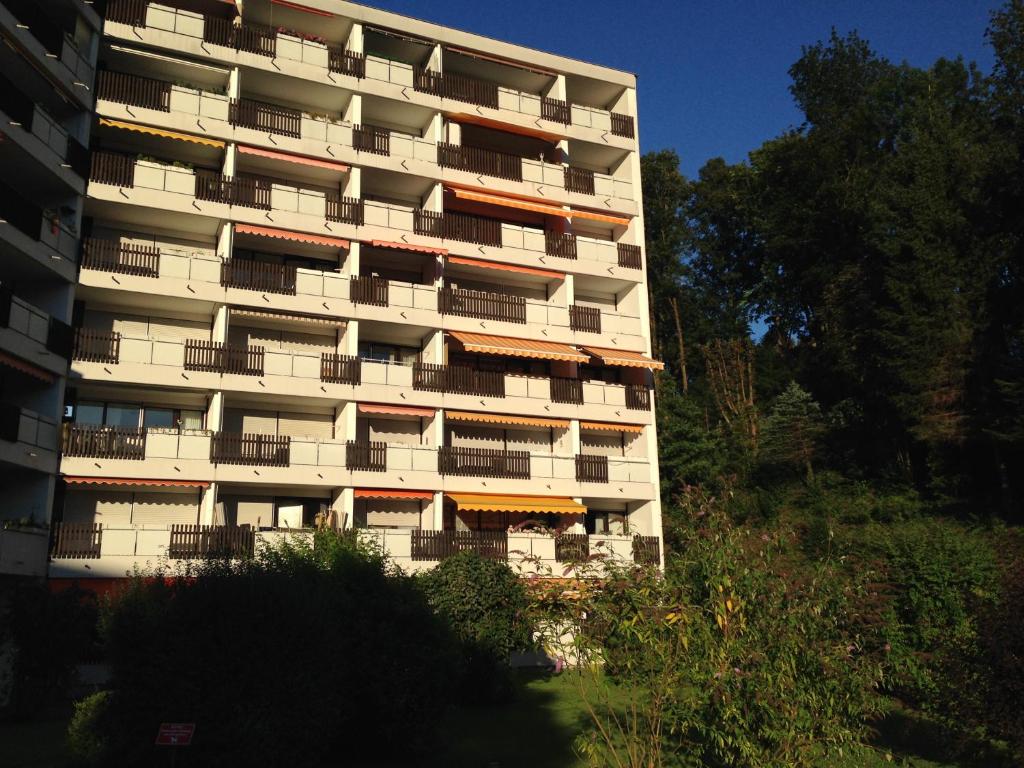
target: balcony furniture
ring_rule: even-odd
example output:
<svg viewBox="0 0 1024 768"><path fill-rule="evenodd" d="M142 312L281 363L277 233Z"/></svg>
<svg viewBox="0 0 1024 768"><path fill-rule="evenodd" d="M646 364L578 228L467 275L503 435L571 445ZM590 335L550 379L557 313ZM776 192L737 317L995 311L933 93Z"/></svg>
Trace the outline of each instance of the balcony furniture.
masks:
<svg viewBox="0 0 1024 768"><path fill-rule="evenodd" d="M541 98L541 118L547 120L567 125L571 124L571 105L566 101L543 96Z"/></svg>
<svg viewBox="0 0 1024 768"><path fill-rule="evenodd" d="M617 247L618 265L625 268L642 269L641 246L622 243L618 243Z"/></svg>
<svg viewBox="0 0 1024 768"><path fill-rule="evenodd" d="M50 555L51 559L97 559L101 556L102 534L102 528L100 524L92 523L76 523L54 522L51 527L51 538Z"/></svg>
<svg viewBox="0 0 1024 768"><path fill-rule="evenodd" d="M130 460L141 460L145 459L146 431L142 427L119 427L99 425L66 424L63 432L62 453L66 456L73 457Z"/></svg>
<svg viewBox="0 0 1024 768"><path fill-rule="evenodd" d="M411 553L413 561L440 561L464 551L475 551L483 558L502 560L506 560L508 551L508 537L506 531L453 531L413 530L411 534Z"/></svg>
<svg viewBox="0 0 1024 768"><path fill-rule="evenodd" d="M568 259L577 259L577 247L576 236L571 233L563 233L550 230L545 230L545 253L550 256Z"/></svg>
<svg viewBox="0 0 1024 768"><path fill-rule="evenodd" d="M261 346L251 346L231 345L219 342L191 339L187 339L185 344L184 369L191 371L254 376L264 376L265 347Z"/></svg>
<svg viewBox="0 0 1024 768"><path fill-rule="evenodd" d="M505 381L502 372L479 371L463 366L452 366L424 363L416 363L413 367L413 386L414 390L482 396L505 397Z"/></svg>
<svg viewBox="0 0 1024 768"><path fill-rule="evenodd" d="M97 84L97 99L111 101L125 105L165 112L170 112L170 97L172 84L169 82L122 72L103 70L98 73Z"/></svg>
<svg viewBox="0 0 1024 768"><path fill-rule="evenodd" d="M457 212L439 212L416 209L414 213L414 230L415 234L488 246L502 247L501 221Z"/></svg>
<svg viewBox="0 0 1024 768"><path fill-rule="evenodd" d="M481 80L454 73L438 73L423 69L414 73L414 90L423 93L494 109L499 107L498 87L496 83Z"/></svg>
<svg viewBox="0 0 1024 768"><path fill-rule="evenodd" d="M589 538L587 534L576 534L560 533L555 538L555 562L562 562L579 563L589 559Z"/></svg>
<svg viewBox="0 0 1024 768"><path fill-rule="evenodd" d="M651 405L650 390L644 385L627 384L625 391L625 403L627 408L633 410L651 410Z"/></svg>
<svg viewBox="0 0 1024 768"><path fill-rule="evenodd" d="M277 294L296 295L297 267L290 265L267 263L244 259L229 258L221 263L220 272L220 282L222 286Z"/></svg>
<svg viewBox="0 0 1024 768"><path fill-rule="evenodd" d="M234 526L214 525L172 524L167 554L169 559L223 558L237 559L252 558L255 550L255 531L248 525Z"/></svg>
<svg viewBox="0 0 1024 768"><path fill-rule="evenodd" d="M72 353L72 359L76 361L115 364L119 362L121 335L118 331L105 331L82 328L77 328L75 332Z"/></svg>
<svg viewBox="0 0 1024 768"><path fill-rule="evenodd" d="M574 304L569 307L570 321L571 330L584 332L601 333L601 310L598 308Z"/></svg>
<svg viewBox="0 0 1024 768"><path fill-rule="evenodd" d="M366 66L366 54L353 52L340 47L328 47L328 70L333 73L351 76L360 79L365 78Z"/></svg>
<svg viewBox="0 0 1024 768"><path fill-rule="evenodd" d="M384 307L388 306L389 299L388 280L373 276L356 276L350 279L350 298L353 303Z"/></svg>
<svg viewBox="0 0 1024 768"><path fill-rule="evenodd" d="M569 166L564 166L564 188L569 192L591 195L595 195L595 179L593 171L586 169Z"/></svg>
<svg viewBox="0 0 1024 768"><path fill-rule="evenodd" d="M656 536L645 536L637 535L633 537L632 547L634 563L647 565L660 565L660 539Z"/></svg>
<svg viewBox="0 0 1024 768"><path fill-rule="evenodd" d="M440 167L465 171L517 182L522 181L522 158L516 155L490 150L446 143L437 143L437 162Z"/></svg>
<svg viewBox="0 0 1024 768"><path fill-rule="evenodd" d="M198 170L195 173L195 196L197 200L242 206L267 211L271 210L272 181L261 177L249 176L228 177L212 171Z"/></svg>
<svg viewBox="0 0 1024 768"><path fill-rule="evenodd" d="M158 277L160 250L154 246L147 246L123 243L116 240L107 240L89 237L82 241L81 268L144 277Z"/></svg>
<svg viewBox="0 0 1024 768"><path fill-rule="evenodd" d="M374 126L360 125L353 125L353 148L358 152L367 152L390 157L390 130Z"/></svg>
<svg viewBox="0 0 1024 768"><path fill-rule="evenodd" d="M322 353L321 360L321 382L357 385L361 384L361 361L358 357L334 353Z"/></svg>
<svg viewBox="0 0 1024 768"><path fill-rule="evenodd" d="M386 471L386 463L387 445L383 442L366 442L346 441L346 468L353 470L380 472Z"/></svg>
<svg viewBox="0 0 1024 768"><path fill-rule="evenodd" d="M634 122L631 116L613 112L611 115L611 131L613 135L629 138L635 138Z"/></svg>
<svg viewBox="0 0 1024 768"><path fill-rule="evenodd" d="M92 152L91 159L89 177L90 182L113 185L125 188L134 188L134 181L136 157L131 155L101 151Z"/></svg>
<svg viewBox="0 0 1024 768"><path fill-rule="evenodd" d="M453 315L522 324L526 324L526 300L522 297L499 293L446 287L442 287L439 292L438 306L441 314Z"/></svg>
<svg viewBox="0 0 1024 768"><path fill-rule="evenodd" d="M212 434L211 449L211 462L215 464L286 467L290 465L290 437L267 434L216 432Z"/></svg>
<svg viewBox="0 0 1024 768"><path fill-rule="evenodd" d="M231 125L294 138L301 138L301 110L244 98L230 100L229 106L228 121Z"/></svg>
<svg viewBox="0 0 1024 768"><path fill-rule="evenodd" d="M442 446L438 453L438 471L442 476L448 475L512 479L530 479L530 453L526 451L511 451L494 449Z"/></svg>
<svg viewBox="0 0 1024 768"><path fill-rule="evenodd" d="M576 481L581 482L608 483L609 479L608 462L608 457L603 455L595 455L579 454L575 457L576 463Z"/></svg>
<svg viewBox="0 0 1024 768"><path fill-rule="evenodd" d="M550 380L550 398L552 402L570 404L583 404L583 392L582 381L576 378L562 377L556 377L552 376Z"/></svg>

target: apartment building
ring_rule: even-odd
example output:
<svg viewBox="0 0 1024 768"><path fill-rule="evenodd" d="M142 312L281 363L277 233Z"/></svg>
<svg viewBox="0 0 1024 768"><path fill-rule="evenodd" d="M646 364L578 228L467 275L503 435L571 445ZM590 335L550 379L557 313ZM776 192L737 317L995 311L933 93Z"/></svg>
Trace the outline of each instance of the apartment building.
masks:
<svg viewBox="0 0 1024 768"><path fill-rule="evenodd" d="M74 311L74 347L60 468L64 490L49 561L53 579L117 578L136 565L226 552L239 554L318 523L363 530L407 570L426 568L467 547L535 572L560 574L568 560L597 552L626 561L661 562L661 531L652 377L661 364L650 357L634 76L338 0L172 0L109 0L100 48L81 264Z"/></svg>
<svg viewBox="0 0 1024 768"><path fill-rule="evenodd" d="M92 121L93 83L101 20L91 6L79 0L0 0L0 279L0 485L5 503L0 506L0 585L13 578L46 576L49 518L61 486L55 484L66 377L72 349L71 313L85 188L89 171L88 144Z"/></svg>

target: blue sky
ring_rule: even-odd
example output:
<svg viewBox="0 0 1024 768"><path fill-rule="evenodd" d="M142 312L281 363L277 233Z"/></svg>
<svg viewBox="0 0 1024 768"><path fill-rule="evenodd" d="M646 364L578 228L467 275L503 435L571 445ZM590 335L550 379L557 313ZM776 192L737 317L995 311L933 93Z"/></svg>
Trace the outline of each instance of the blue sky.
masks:
<svg viewBox="0 0 1024 768"><path fill-rule="evenodd" d="M692 177L706 160L720 155L731 162L743 160L751 149L801 120L789 94L787 69L800 56L801 46L827 37L833 25L841 32L856 30L884 57L925 67L939 57L962 55L988 71L993 59L983 37L990 12L1001 4L996 0L719 0L631 0L434 0L369 0L369 5L529 46L638 73L641 142L643 151L674 147L681 156L683 171ZM613 47L607 41L609 28L615 27L618 40Z"/></svg>

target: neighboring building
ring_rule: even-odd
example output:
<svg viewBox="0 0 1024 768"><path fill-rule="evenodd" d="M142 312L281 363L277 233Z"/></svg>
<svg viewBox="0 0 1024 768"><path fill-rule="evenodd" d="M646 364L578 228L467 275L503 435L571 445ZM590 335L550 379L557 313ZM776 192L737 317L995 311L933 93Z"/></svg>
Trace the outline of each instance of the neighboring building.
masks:
<svg viewBox="0 0 1024 768"><path fill-rule="evenodd" d="M51 578L115 578L158 557L190 558L211 550L251 551L255 543L324 519L341 527L366 528L407 569L427 567L462 547L521 562L523 552L555 572L571 556L590 551L660 562L661 519L654 420L649 332L634 76L337 0L245 0L234 5L216 0L109 0L101 48L82 261L75 309L76 343L61 468L66 488L51 557ZM509 531L539 522L575 535L560 538Z"/></svg>
<svg viewBox="0 0 1024 768"><path fill-rule="evenodd" d="M83 200L89 170L88 145L92 116L94 72L101 20L91 6L79 0L0 0L0 289L0 494L0 584L14 576L42 577L46 575L48 530L54 498L65 381L72 347L71 318Z"/></svg>

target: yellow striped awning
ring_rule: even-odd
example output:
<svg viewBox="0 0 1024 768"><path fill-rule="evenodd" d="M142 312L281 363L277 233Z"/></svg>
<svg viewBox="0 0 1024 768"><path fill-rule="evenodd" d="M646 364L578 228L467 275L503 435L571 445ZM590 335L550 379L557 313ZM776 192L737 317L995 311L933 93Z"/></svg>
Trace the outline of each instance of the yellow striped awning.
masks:
<svg viewBox="0 0 1024 768"><path fill-rule="evenodd" d="M100 118L99 125L105 126L183 141L222 149L226 146L225 142L195 135L176 132L138 124L105 118Z"/></svg>
<svg viewBox="0 0 1024 768"><path fill-rule="evenodd" d="M447 420L482 423L541 427L548 428L569 428L569 420L504 415L500 414L480 413L445 410L445 416Z"/></svg>
<svg viewBox="0 0 1024 768"><path fill-rule="evenodd" d="M567 497L519 496L511 496L491 494L449 493L445 495L454 502L459 511L544 513L582 515L586 513L587 507Z"/></svg>
<svg viewBox="0 0 1024 768"><path fill-rule="evenodd" d="M564 208L548 203L476 191L449 184L448 188L457 198L499 206L525 210L568 219L579 218L610 223L620 226L628 226L629 219L609 214L586 210Z"/></svg>
<svg viewBox="0 0 1024 768"><path fill-rule="evenodd" d="M580 421L580 429L604 431L614 431L634 433L641 433L644 425L610 423L606 422Z"/></svg>
<svg viewBox="0 0 1024 768"><path fill-rule="evenodd" d="M582 363L588 362L589 356L581 353L572 346L548 341L531 340L464 332L450 331L449 335L462 345L464 351L485 354L503 355L541 359L561 360Z"/></svg>
<svg viewBox="0 0 1024 768"><path fill-rule="evenodd" d="M599 359L602 364L611 366L647 368L653 370L664 370L664 363L652 359L641 353L625 350L617 350L587 346L581 346L582 350L592 356Z"/></svg>

